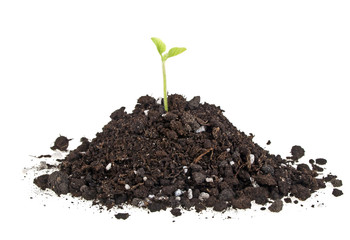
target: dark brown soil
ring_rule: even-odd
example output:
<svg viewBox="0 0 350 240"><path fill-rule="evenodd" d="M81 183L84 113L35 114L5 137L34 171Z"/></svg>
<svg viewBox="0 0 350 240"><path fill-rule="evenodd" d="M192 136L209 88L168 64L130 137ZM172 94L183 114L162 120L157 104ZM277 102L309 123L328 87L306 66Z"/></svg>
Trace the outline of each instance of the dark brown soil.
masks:
<svg viewBox="0 0 350 240"><path fill-rule="evenodd" d="M337 197L343 195L343 192L340 190L336 188L334 188L332 194Z"/></svg>
<svg viewBox="0 0 350 240"><path fill-rule="evenodd" d="M281 211L283 207L283 203L281 199L278 199L274 201L268 209L272 212L279 212Z"/></svg>
<svg viewBox="0 0 350 240"><path fill-rule="evenodd" d="M172 214L173 215L176 217L183 215L182 214L180 209L178 208L174 208L170 211Z"/></svg>
<svg viewBox="0 0 350 240"><path fill-rule="evenodd" d="M342 185L342 180L337 179L333 179L330 181L333 186L336 187L341 187Z"/></svg>
<svg viewBox="0 0 350 240"><path fill-rule="evenodd" d="M179 95L169 95L169 112L165 113L162 105L158 104L155 99L149 96L140 97L132 113L128 114L123 107L111 113L111 120L91 141L82 137L80 146L68 154L66 158L61 160L59 170L49 175L43 175L35 179L34 183L42 189L50 188L59 195L70 193L76 197L82 197L109 208L123 204L130 204L153 212L172 208L171 213L175 216L181 215L181 209L188 210L194 208L199 212L211 207L215 211L224 212L227 208L246 209L251 207L252 202L263 205L273 202L268 209L273 212L281 212L283 205L281 199L292 195L303 201L310 197L312 193L325 186L325 181L337 178L326 179L319 176L316 170L303 163L295 165L290 161L269 153L253 141L253 134L247 135L232 125L224 115L220 107L206 103L200 104L200 98L196 97L189 101ZM296 161L304 156L305 150L299 146L294 146L291 151L293 160ZM69 140L65 137L59 137L55 143L55 149L67 150Z"/></svg>
<svg viewBox="0 0 350 240"><path fill-rule="evenodd" d="M33 157L37 158L51 158L52 156L48 154L44 155L36 156Z"/></svg>
<svg viewBox="0 0 350 240"><path fill-rule="evenodd" d="M115 215L115 218L125 220L130 216L129 213L119 213Z"/></svg>
<svg viewBox="0 0 350 240"><path fill-rule="evenodd" d="M68 147L69 143L69 142L71 139L66 138L68 137L63 136L59 136L56 140L55 139L54 146L50 148L53 150L55 150L66 151Z"/></svg>
<svg viewBox="0 0 350 240"><path fill-rule="evenodd" d="M318 158L317 160L316 158L316 164L323 165L325 165L327 162L327 160L322 158Z"/></svg>
<svg viewBox="0 0 350 240"><path fill-rule="evenodd" d="M292 160L297 161L304 156L305 152L305 150L300 146L296 146L298 145L294 146L293 146L291 150L292 157L290 157Z"/></svg>

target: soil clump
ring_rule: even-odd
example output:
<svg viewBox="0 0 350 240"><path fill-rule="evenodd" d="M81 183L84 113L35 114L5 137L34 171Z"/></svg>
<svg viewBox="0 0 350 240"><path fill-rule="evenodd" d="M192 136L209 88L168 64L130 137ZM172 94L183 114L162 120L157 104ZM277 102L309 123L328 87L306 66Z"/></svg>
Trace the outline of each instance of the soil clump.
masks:
<svg viewBox="0 0 350 240"><path fill-rule="evenodd" d="M72 139L68 139L68 138L64 136L60 136L55 140L54 144L55 145L50 148L53 150L67 151L68 145L69 147L69 141Z"/></svg>
<svg viewBox="0 0 350 240"><path fill-rule="evenodd" d="M273 202L268 209L273 212L281 212L283 205L282 198L292 196L303 201L309 198L318 189L326 187L325 182L337 178L332 176L325 178L319 176L318 169L310 168L308 164L292 164L304 155L304 149L297 145L292 148L292 161L284 159L279 155L271 154L253 141L253 136L240 131L225 117L221 108L207 103L200 103L200 96L188 101L180 95L169 95L169 112L165 112L163 106L150 96L140 97L132 113L126 113L124 106L110 114L111 121L90 141L85 138L81 138L81 145L69 153L65 159L60 160L59 170L36 178L33 182L42 189L49 188L59 195L70 193L75 197L82 197L110 208L124 204L128 204L147 209L151 212L163 210L170 208L173 215L179 217L182 213L181 208L187 210L194 209L199 212L211 207L214 211L222 212L229 208L240 209L250 208L253 202L263 205ZM67 150L69 140L62 136L56 140L53 149ZM339 181L333 180L334 186L340 186ZM125 215L116 214L116 217L124 219ZM317 165L325 161L316 160ZM284 203L291 203L289 197ZM337 190L333 195L340 195Z"/></svg>

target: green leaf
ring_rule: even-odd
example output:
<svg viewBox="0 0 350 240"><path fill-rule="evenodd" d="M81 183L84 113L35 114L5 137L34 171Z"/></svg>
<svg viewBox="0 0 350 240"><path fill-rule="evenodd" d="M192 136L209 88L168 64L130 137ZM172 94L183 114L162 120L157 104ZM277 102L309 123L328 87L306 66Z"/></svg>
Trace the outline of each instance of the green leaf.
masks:
<svg viewBox="0 0 350 240"><path fill-rule="evenodd" d="M163 41L158 38L153 37L153 38L150 39L155 43L153 44L155 44L160 55L162 55L163 51L164 53L166 49L166 46Z"/></svg>
<svg viewBox="0 0 350 240"><path fill-rule="evenodd" d="M165 60L171 57L173 57L177 55L178 55L186 50L186 48L182 48L174 47L175 48L171 48L167 54L165 54L164 58Z"/></svg>

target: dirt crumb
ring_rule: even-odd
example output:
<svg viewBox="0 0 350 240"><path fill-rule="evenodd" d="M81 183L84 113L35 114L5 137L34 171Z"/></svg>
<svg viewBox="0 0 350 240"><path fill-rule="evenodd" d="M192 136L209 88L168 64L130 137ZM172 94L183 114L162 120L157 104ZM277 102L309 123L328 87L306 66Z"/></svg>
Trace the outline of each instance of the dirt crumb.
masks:
<svg viewBox="0 0 350 240"><path fill-rule="evenodd" d="M72 139L68 139L68 138L64 136L60 136L55 140L54 145L54 146L50 148L53 150L67 151L68 145L69 147L69 141Z"/></svg>
<svg viewBox="0 0 350 240"><path fill-rule="evenodd" d="M316 164L321 165L325 165L327 162L327 160L323 158L317 158L316 160Z"/></svg>
<svg viewBox="0 0 350 240"><path fill-rule="evenodd" d="M334 188L332 194L336 197L343 195L343 192L340 190L336 188Z"/></svg>
<svg viewBox="0 0 350 240"><path fill-rule="evenodd" d="M171 214L176 217L183 215L182 214L180 209L178 208L174 208L171 210Z"/></svg>
<svg viewBox="0 0 350 240"><path fill-rule="evenodd" d="M335 187L340 187L344 184L342 184L342 180L336 179L335 178L330 181L334 188Z"/></svg>
<svg viewBox="0 0 350 240"><path fill-rule="evenodd" d="M129 218L130 214L128 213L117 213L116 215L115 213L115 218L125 220L128 218Z"/></svg>
<svg viewBox="0 0 350 240"><path fill-rule="evenodd" d="M280 212L282 210L283 206L283 201L279 199L276 200L272 203L268 209L272 212Z"/></svg>
<svg viewBox="0 0 350 240"><path fill-rule="evenodd" d="M296 145L292 147L291 152L292 156L291 159L295 161L297 161L304 156L305 152L305 150L300 146Z"/></svg>

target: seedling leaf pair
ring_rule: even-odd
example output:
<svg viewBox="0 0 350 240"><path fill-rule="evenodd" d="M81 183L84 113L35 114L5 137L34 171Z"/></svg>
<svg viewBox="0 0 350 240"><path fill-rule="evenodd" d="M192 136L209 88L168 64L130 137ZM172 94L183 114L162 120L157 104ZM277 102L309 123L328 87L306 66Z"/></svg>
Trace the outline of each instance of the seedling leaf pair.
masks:
<svg viewBox="0 0 350 240"><path fill-rule="evenodd" d="M165 61L169 58L178 55L186 50L186 48L182 48L176 47L170 49L167 53L163 54L166 50L166 46L162 40L158 38L153 37L151 39L156 46L159 53L161 57L162 63L163 77L164 97L164 107L166 112L168 112L167 94L166 83L166 82Z"/></svg>
<svg viewBox="0 0 350 240"><path fill-rule="evenodd" d="M162 61L166 61L168 58L173 57L177 55L178 55L186 50L186 48L181 48L177 47L171 48L168 52L168 53L163 54L166 50L166 46L164 42L161 39L153 37L151 39L154 43L156 46L158 51L162 58Z"/></svg>

